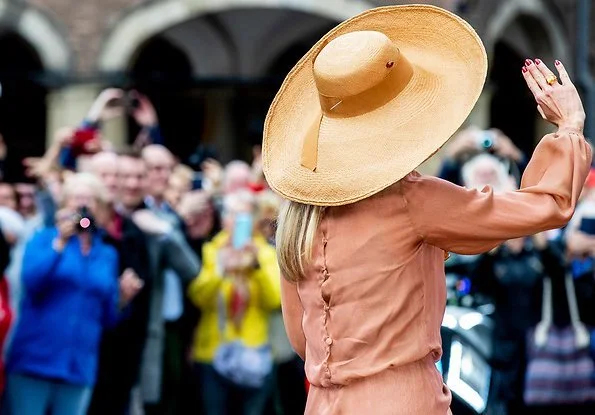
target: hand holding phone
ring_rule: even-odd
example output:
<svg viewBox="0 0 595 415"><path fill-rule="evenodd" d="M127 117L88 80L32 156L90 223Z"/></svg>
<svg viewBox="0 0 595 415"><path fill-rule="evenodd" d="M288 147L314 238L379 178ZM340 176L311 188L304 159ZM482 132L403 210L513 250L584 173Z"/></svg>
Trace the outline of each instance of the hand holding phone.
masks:
<svg viewBox="0 0 595 415"><path fill-rule="evenodd" d="M253 228L253 219L251 214L247 213L238 213L235 218L232 239L232 244L233 248L238 250L243 248L250 242L252 238Z"/></svg>
<svg viewBox="0 0 595 415"><path fill-rule="evenodd" d="M579 230L589 235L595 235L595 218L591 217L583 217L581 221Z"/></svg>

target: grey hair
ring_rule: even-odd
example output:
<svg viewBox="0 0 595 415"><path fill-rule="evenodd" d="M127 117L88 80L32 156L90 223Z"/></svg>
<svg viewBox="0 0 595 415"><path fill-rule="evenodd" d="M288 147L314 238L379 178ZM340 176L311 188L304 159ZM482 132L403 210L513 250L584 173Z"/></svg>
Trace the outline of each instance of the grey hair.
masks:
<svg viewBox="0 0 595 415"><path fill-rule="evenodd" d="M81 173L76 173L68 177L64 182L62 190L62 203L64 203L67 198L71 196L75 188L80 187L86 187L91 189L97 201L103 204L106 204L110 202L109 192L101 180L94 174L87 172L79 172Z"/></svg>
<svg viewBox="0 0 595 415"><path fill-rule="evenodd" d="M481 190L488 183L476 183L474 178L477 168L488 165L494 168L498 178L498 184L493 186L495 192L500 193L509 190L512 185L512 180L506 165L498 158L490 154L483 153L476 156L463 165L461 172L463 183L466 187Z"/></svg>
<svg viewBox="0 0 595 415"><path fill-rule="evenodd" d="M223 197L223 210L224 214L228 213L231 210L233 210L233 207L239 204L247 204L251 206L254 211L257 206L257 200L253 193L248 190L238 190L240 191L233 192Z"/></svg>

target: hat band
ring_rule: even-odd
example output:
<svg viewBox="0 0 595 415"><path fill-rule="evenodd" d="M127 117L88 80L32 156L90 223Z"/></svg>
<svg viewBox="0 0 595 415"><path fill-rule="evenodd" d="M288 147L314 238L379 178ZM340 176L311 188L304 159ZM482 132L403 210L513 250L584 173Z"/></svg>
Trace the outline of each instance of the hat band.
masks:
<svg viewBox="0 0 595 415"><path fill-rule="evenodd" d="M345 118L359 116L380 108L398 96L409 83L414 73L413 66L401 53L397 62L388 62L386 66L388 73L384 79L373 87L358 94L346 97L332 97L319 94L321 109L321 115L317 117L304 138L302 149L301 162L302 166L316 172L318 157L318 144L320 127L323 117L336 118Z"/></svg>
<svg viewBox="0 0 595 415"><path fill-rule="evenodd" d="M387 73L384 79L373 87L358 94L346 97L336 97L326 96L319 93L319 97L322 111L325 116L332 118L341 118L352 117L365 114L379 108L394 99L407 86L413 75L413 68L411 64L404 56L400 54L397 62L390 62L386 63Z"/></svg>

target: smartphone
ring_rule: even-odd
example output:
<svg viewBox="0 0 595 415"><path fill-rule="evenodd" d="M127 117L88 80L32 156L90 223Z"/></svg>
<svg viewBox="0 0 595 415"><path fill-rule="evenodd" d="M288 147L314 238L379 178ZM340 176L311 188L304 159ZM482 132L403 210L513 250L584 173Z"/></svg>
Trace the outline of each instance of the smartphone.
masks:
<svg viewBox="0 0 595 415"><path fill-rule="evenodd" d="M251 214L247 213L238 213L235 218L233 233L232 244L234 249L241 249L245 247L250 241L252 237L253 229L253 218Z"/></svg>
<svg viewBox="0 0 595 415"><path fill-rule="evenodd" d="M82 128L78 128L74 133L71 145L71 149L75 156L84 154L88 154L86 147L87 143L96 139L97 137L97 131L94 129Z"/></svg>
<svg viewBox="0 0 595 415"><path fill-rule="evenodd" d="M192 181L192 190L201 190L203 187L203 176L202 172L194 172L194 173Z"/></svg>
<svg viewBox="0 0 595 415"><path fill-rule="evenodd" d="M137 91L129 91L126 95L125 104L124 106L129 108L130 109L135 110L139 108L140 106L140 101L136 92Z"/></svg>
<svg viewBox="0 0 595 415"><path fill-rule="evenodd" d="M595 235L595 218L592 218L586 217L581 220L580 227L580 231L590 235Z"/></svg>

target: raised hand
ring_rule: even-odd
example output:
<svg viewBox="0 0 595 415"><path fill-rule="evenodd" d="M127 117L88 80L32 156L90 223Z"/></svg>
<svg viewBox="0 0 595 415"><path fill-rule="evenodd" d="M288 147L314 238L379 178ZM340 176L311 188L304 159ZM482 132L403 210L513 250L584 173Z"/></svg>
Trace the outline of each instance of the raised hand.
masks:
<svg viewBox="0 0 595 415"><path fill-rule="evenodd" d="M123 90L115 88L109 88L102 91L96 99L87 115L87 120L94 122L101 120L99 119L106 120L123 114L124 110L122 106L122 101L125 97L125 93Z"/></svg>
<svg viewBox="0 0 595 415"><path fill-rule="evenodd" d="M134 270L128 268L125 269L120 278L119 281L121 305L123 306L127 304L134 299L143 287L144 283L138 276Z"/></svg>
<svg viewBox="0 0 595 415"><path fill-rule="evenodd" d="M538 105L538 110L544 119L556 125L561 129L572 129L582 133L586 116L584 110L580 97L566 70L560 61L554 62L559 75L559 80L545 63L538 59L534 61L527 59L525 65L522 69L523 75L528 86L535 98Z"/></svg>

